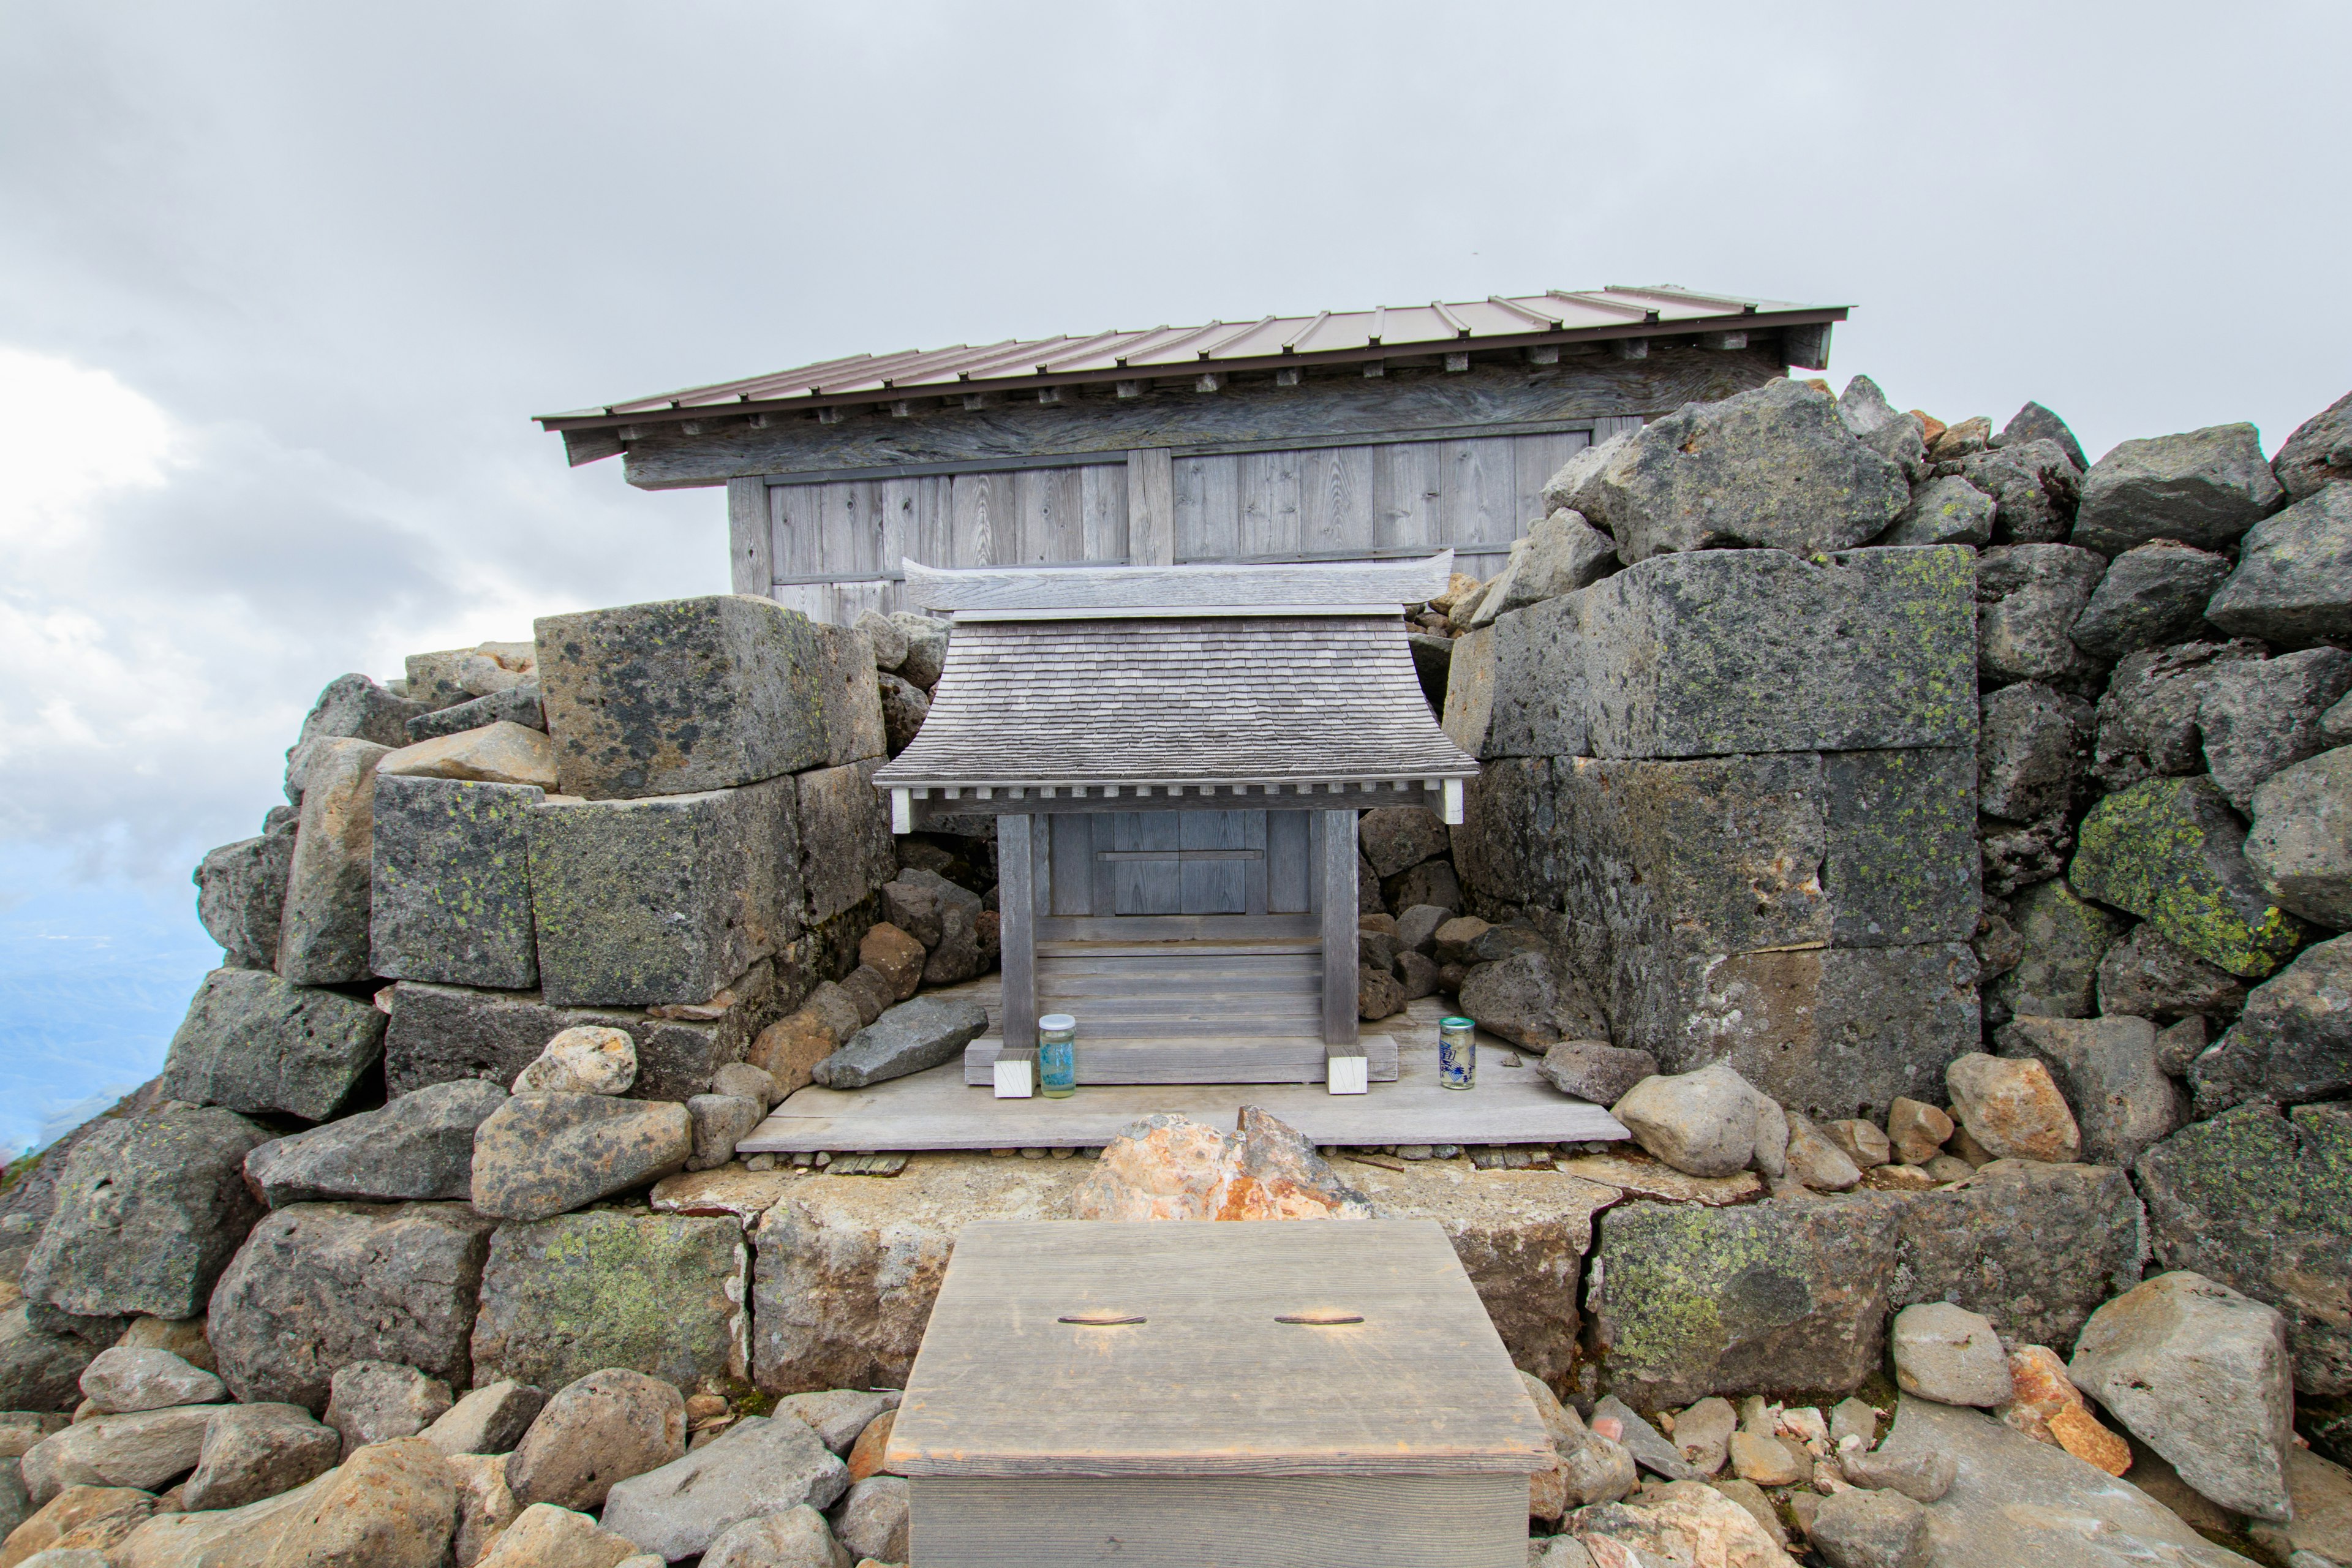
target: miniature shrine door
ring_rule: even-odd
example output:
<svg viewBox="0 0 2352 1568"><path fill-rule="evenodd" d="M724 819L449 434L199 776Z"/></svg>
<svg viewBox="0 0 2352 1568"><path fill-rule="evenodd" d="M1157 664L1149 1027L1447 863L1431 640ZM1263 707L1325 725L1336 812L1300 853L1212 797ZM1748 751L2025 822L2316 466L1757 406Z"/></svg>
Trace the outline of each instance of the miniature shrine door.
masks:
<svg viewBox="0 0 2352 1568"><path fill-rule="evenodd" d="M1037 899L1038 935L1041 941L1096 941L1313 939L1318 935L1319 812L1202 809L1064 814L1041 818L1048 830L1038 835Z"/></svg>

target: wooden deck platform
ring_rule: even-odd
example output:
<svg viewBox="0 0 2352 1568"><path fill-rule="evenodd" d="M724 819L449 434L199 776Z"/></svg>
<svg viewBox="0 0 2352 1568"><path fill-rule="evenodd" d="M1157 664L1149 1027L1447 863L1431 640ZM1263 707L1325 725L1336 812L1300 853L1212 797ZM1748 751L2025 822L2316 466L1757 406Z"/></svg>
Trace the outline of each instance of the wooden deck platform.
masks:
<svg viewBox="0 0 2352 1568"><path fill-rule="evenodd" d="M1087 1086L1067 1100L997 1100L989 1088L967 1085L963 1061L848 1092L808 1086L789 1096L738 1149L741 1153L857 1152L1103 1146L1140 1116L1169 1110L1231 1130L1244 1104L1258 1105L1322 1145L1559 1143L1625 1138L1626 1131L1605 1109L1562 1095L1533 1068L1531 1054L1481 1031L1476 1086L1469 1090L1447 1090L1437 1081L1436 1029L1444 1009L1432 997L1376 1026L1398 1041L1397 1080L1373 1083L1366 1094L1333 1096L1320 1084ZM995 976L950 989L982 1002L996 1023Z"/></svg>

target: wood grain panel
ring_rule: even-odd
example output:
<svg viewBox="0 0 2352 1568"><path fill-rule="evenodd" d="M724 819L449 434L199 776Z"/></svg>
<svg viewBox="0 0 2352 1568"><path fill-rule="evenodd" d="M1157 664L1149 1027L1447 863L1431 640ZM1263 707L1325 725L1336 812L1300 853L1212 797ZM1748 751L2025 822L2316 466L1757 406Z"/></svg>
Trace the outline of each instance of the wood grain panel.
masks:
<svg viewBox="0 0 2352 1568"><path fill-rule="evenodd" d="M775 566L778 578L814 577L822 571L820 552L825 520L825 486L782 487L772 491L776 509L775 544Z"/></svg>
<svg viewBox="0 0 2352 1568"><path fill-rule="evenodd" d="M1175 562L1175 538L1172 461L1170 450L1162 445L1129 452L1129 561L1136 565L1169 565Z"/></svg>
<svg viewBox="0 0 2352 1568"><path fill-rule="evenodd" d="M1129 545L1129 477L1127 467L1121 464L1094 464L1081 468L1083 525L1081 559L1090 562L1122 563L1128 560Z"/></svg>
<svg viewBox="0 0 2352 1568"><path fill-rule="evenodd" d="M1373 448L1372 542L1376 547L1392 548L1435 543L1444 538L1441 521L1443 443L1396 443Z"/></svg>
<svg viewBox="0 0 2352 1568"><path fill-rule="evenodd" d="M766 484L760 479L739 479L728 481L730 591L739 595L766 595L772 591L775 577L772 527Z"/></svg>
<svg viewBox="0 0 2352 1568"><path fill-rule="evenodd" d="M1448 542L1507 546L1525 530L1517 510L1517 485L1513 437L1491 439L1442 442L1441 537Z"/></svg>
<svg viewBox="0 0 2352 1568"><path fill-rule="evenodd" d="M1374 536L1375 447L1346 447L1316 449L1300 454L1300 549L1310 553L1370 548Z"/></svg>
<svg viewBox="0 0 2352 1568"><path fill-rule="evenodd" d="M1552 475L1576 453L1590 445L1591 436L1578 431L1513 437L1518 517L1529 523L1546 514L1541 492Z"/></svg>
<svg viewBox="0 0 2352 1568"><path fill-rule="evenodd" d="M1095 818L1087 816L1058 815L1039 819L1047 825L1050 844L1047 910L1051 915L1082 916L1093 913L1094 879L1093 837Z"/></svg>
<svg viewBox="0 0 2352 1568"><path fill-rule="evenodd" d="M1267 813L1267 842L1268 913L1305 913L1311 910L1308 814L1302 811L1271 811Z"/></svg>
<svg viewBox="0 0 2352 1568"><path fill-rule="evenodd" d="M1181 458L1172 463L1175 506L1175 546L1177 560L1229 560L1240 552L1239 458L1233 456Z"/></svg>
<svg viewBox="0 0 2352 1568"><path fill-rule="evenodd" d="M961 474L952 477L949 566L962 568L1013 563L1002 552L1017 547L1017 504L1014 490L1014 473Z"/></svg>
<svg viewBox="0 0 2352 1568"><path fill-rule="evenodd" d="M1240 514L1237 554L1244 556L1292 553L1301 550L1301 475L1308 454L1286 452L1251 453L1238 457Z"/></svg>

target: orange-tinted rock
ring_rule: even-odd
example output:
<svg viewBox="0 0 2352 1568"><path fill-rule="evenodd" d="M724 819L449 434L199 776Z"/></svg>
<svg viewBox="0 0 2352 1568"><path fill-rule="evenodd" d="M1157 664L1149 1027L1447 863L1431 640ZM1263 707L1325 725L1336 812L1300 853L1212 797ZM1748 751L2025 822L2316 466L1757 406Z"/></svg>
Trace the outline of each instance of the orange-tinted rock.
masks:
<svg viewBox="0 0 2352 1568"><path fill-rule="evenodd" d="M835 1052L842 1042L822 1011L805 1007L763 1029L750 1047L747 1059L772 1075L779 1099L812 1083L814 1064Z"/></svg>
<svg viewBox="0 0 2352 1568"><path fill-rule="evenodd" d="M897 999L902 1001L911 997L919 986L927 957L926 951L918 940L896 925L883 921L869 929L859 944L859 962L878 971L894 984Z"/></svg>
<svg viewBox="0 0 2352 1568"><path fill-rule="evenodd" d="M2063 1406L2048 1418L2047 1426L2057 1445L2066 1452L2118 1478L2133 1467L2133 1454L2126 1439L2104 1426L2083 1404Z"/></svg>
<svg viewBox="0 0 2352 1568"><path fill-rule="evenodd" d="M2010 1402L1996 1407L1996 1414L2013 1429L2042 1443L2063 1447L2050 1426L2051 1418L2062 1410L2083 1407L2084 1401L2069 1378L2063 1361L2050 1348L2039 1345L2018 1346L2007 1356L2014 1390Z"/></svg>
<svg viewBox="0 0 2352 1568"><path fill-rule="evenodd" d="M1286 1124L1254 1107L1242 1108L1238 1134L1231 1136L1180 1115L1163 1113L1142 1119L1106 1148L1094 1171L1074 1197L1074 1212L1078 1218L1125 1220L1188 1219L1239 1220L1370 1217L1370 1205L1341 1181L1309 1142Z"/></svg>
<svg viewBox="0 0 2352 1568"><path fill-rule="evenodd" d="M2046 1066L2038 1059L2000 1058L1972 1052L1956 1058L1945 1071L1958 1119L1978 1144L1996 1157L2051 1163L2072 1163L2081 1156L2081 1138L2076 1121Z"/></svg>
<svg viewBox="0 0 2352 1568"><path fill-rule="evenodd" d="M853 1484L877 1474L892 1473L887 1468L885 1454L895 1419L895 1410L886 1410L871 1419L861 1431L851 1450L847 1460L848 1475Z"/></svg>

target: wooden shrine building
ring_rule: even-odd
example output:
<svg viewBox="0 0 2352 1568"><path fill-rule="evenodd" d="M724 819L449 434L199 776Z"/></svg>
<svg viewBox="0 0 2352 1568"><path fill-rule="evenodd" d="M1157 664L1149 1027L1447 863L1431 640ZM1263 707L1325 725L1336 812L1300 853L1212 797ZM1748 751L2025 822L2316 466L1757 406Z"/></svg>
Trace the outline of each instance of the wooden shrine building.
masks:
<svg viewBox="0 0 2352 1568"><path fill-rule="evenodd" d="M628 481L644 488L726 487L734 592L769 595L818 618L848 625L864 610L914 609L901 560L939 567L1351 561L1419 556L1451 548L1465 573L1489 577L1540 510L1540 487L1579 447L1696 399L1720 398L1802 368L1824 368L1839 307L1797 305L1673 288L1616 287L1132 331L851 358L541 417L576 465L620 455Z"/></svg>
<svg viewBox="0 0 2352 1568"><path fill-rule="evenodd" d="M1040 1012L1070 1012L1081 1020L1081 1083L1325 1082L1337 1092L1397 1078L1397 1046L1388 1036L1359 1040L1357 813L1370 806L1423 805L1456 824L1477 763L1439 729L1417 683L1400 606L1442 593L1454 558L1443 552L1414 560L1276 565L934 570L908 561L905 588L913 603L954 616L955 630L927 720L911 743L874 778L890 795L895 832L918 831L938 815L992 814L996 826L1003 982L1001 1036L971 1047L966 1077L985 1083L996 1052L1034 1047Z"/></svg>

